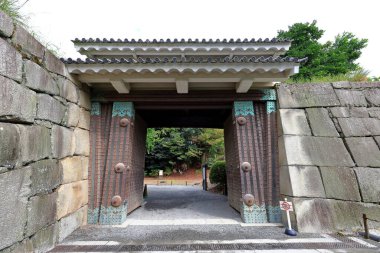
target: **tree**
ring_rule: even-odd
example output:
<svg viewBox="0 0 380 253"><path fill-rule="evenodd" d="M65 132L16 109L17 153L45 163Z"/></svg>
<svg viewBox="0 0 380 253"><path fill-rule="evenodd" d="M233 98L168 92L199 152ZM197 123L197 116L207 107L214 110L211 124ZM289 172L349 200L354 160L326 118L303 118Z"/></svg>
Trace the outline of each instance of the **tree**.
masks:
<svg viewBox="0 0 380 253"><path fill-rule="evenodd" d="M359 70L360 66L355 62L361 55L361 50L367 46L368 40L356 38L352 33L346 32L337 35L334 41L329 41L323 44L319 42L324 33L324 30L318 28L316 20L311 23L296 23L288 27L287 31L282 30L278 31L278 38L283 39L292 39L292 44L286 55L288 56L301 58L305 57L309 58L307 62L301 64L300 72L292 77L295 80L309 80L314 77L333 76L341 74L347 74Z"/></svg>

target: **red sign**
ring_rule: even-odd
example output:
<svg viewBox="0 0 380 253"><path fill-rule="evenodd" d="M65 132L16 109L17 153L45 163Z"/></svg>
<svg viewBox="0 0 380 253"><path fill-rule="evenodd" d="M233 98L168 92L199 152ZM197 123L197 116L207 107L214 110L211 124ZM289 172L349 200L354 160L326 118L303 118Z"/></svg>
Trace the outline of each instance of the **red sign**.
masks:
<svg viewBox="0 0 380 253"><path fill-rule="evenodd" d="M290 202L284 201L280 201L280 206L281 210L288 211L293 211L293 204Z"/></svg>

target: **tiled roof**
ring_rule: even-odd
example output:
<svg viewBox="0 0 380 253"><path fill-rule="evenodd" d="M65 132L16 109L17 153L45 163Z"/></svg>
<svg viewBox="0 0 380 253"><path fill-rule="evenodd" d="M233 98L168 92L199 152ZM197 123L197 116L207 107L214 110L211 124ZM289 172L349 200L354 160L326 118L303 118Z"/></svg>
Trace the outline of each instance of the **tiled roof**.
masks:
<svg viewBox="0 0 380 253"><path fill-rule="evenodd" d="M136 39L119 39L109 38L111 39L103 38L104 39L96 38L84 38L80 39L76 38L71 42L78 43L206 43L210 44L217 43L279 43L290 42L293 40L287 39L272 38L246 39L248 38L242 39L186 39L158 39L148 40Z"/></svg>
<svg viewBox="0 0 380 253"><path fill-rule="evenodd" d="M84 60L79 58L75 60L71 58L66 59L62 58L60 59L66 64L147 64L170 63L233 63L284 63L288 62L295 63L299 63L306 62L307 58L281 57L272 57L274 56L266 57L262 56L258 57L252 56L254 57L238 56L230 57L225 57L161 57L139 57L135 59L133 58L88 58Z"/></svg>

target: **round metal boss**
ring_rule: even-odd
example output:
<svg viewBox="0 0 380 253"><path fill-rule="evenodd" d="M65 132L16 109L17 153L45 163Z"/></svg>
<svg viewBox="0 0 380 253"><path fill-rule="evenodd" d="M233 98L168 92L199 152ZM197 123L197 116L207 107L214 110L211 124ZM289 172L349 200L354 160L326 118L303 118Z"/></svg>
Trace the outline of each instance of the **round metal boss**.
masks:
<svg viewBox="0 0 380 253"><path fill-rule="evenodd" d="M125 169L126 168L124 164L123 163L119 163L115 165L114 170L116 173L122 173Z"/></svg>
<svg viewBox="0 0 380 253"><path fill-rule="evenodd" d="M244 194L243 200L246 205L250 207L251 206L254 204L254 196L250 194L246 194L245 196Z"/></svg>
<svg viewBox="0 0 380 253"><path fill-rule="evenodd" d="M129 119L125 118L122 118L120 121L120 126L122 127L126 127L129 123Z"/></svg>
<svg viewBox="0 0 380 253"><path fill-rule="evenodd" d="M237 120L238 124L241 125L245 125L247 121L245 117L238 117Z"/></svg>
<svg viewBox="0 0 380 253"><path fill-rule="evenodd" d="M122 203L122 198L118 195L116 195L112 197L111 201L111 205L114 207L119 207Z"/></svg>
<svg viewBox="0 0 380 253"><path fill-rule="evenodd" d="M245 172L249 172L251 169L251 164L248 162L243 162L241 165L241 169Z"/></svg>

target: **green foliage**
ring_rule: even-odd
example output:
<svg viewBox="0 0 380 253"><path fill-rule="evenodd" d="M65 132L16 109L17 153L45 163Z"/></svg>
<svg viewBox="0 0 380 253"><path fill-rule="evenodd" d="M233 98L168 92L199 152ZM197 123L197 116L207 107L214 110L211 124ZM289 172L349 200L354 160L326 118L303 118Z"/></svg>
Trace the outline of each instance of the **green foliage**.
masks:
<svg viewBox="0 0 380 253"><path fill-rule="evenodd" d="M161 169L166 168L179 170L183 170L184 167L197 165L199 168L201 163L209 162L211 160L224 155L224 147L223 130L217 129L182 128L154 128L148 129L146 145L147 150L145 167L148 172L154 169L160 168Z"/></svg>
<svg viewBox="0 0 380 253"><path fill-rule="evenodd" d="M170 176L173 172L174 171L170 168L165 168L164 172L164 176Z"/></svg>
<svg viewBox="0 0 380 253"><path fill-rule="evenodd" d="M220 186L224 185L222 186L226 185L226 166L225 161L216 161L211 167L209 177L211 183L220 185Z"/></svg>
<svg viewBox="0 0 380 253"><path fill-rule="evenodd" d="M26 1L22 4L21 5L19 0L0 0L0 10L7 14L10 17L14 20L14 22L26 28L27 28L27 24L26 24L28 17L25 17L27 16L21 14L20 9L27 1Z"/></svg>
<svg viewBox="0 0 380 253"><path fill-rule="evenodd" d="M159 175L159 169L153 169L151 170L146 174L150 177L158 177Z"/></svg>
<svg viewBox="0 0 380 253"><path fill-rule="evenodd" d="M291 46L286 55L289 56L302 58L303 57L308 57L308 61L301 64L300 72L291 78L298 83L300 80L310 82L313 78L326 77L330 77L356 74L353 72L360 70L360 66L355 62L361 55L361 50L367 46L368 40L356 38L352 33L346 32L337 35L334 41L329 41L323 44L319 42L324 33L324 30L318 28L316 20L311 23L296 23L291 26L289 26L287 31L282 30L278 31L278 38L286 39L292 39L293 41Z"/></svg>

